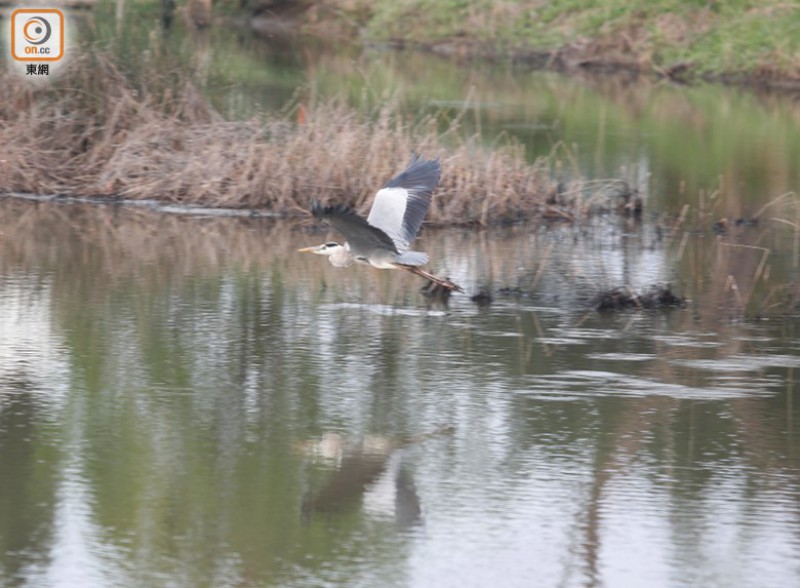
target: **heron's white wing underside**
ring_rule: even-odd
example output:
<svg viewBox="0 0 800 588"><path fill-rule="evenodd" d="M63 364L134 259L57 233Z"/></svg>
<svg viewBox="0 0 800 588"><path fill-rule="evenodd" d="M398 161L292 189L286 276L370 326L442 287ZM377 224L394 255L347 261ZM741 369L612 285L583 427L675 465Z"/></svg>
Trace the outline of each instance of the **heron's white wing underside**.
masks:
<svg viewBox="0 0 800 588"><path fill-rule="evenodd" d="M392 239L399 253L407 251L411 243L415 238L429 207L431 197L430 192L421 194L415 191L400 187L387 187L378 191L367 219L369 224L382 230Z"/></svg>
<svg viewBox="0 0 800 588"><path fill-rule="evenodd" d="M390 237L399 251L408 249L408 242L404 237L402 226L405 213L408 191L404 188L394 187L396 188L384 188L378 191L367 219L369 224L382 230Z"/></svg>

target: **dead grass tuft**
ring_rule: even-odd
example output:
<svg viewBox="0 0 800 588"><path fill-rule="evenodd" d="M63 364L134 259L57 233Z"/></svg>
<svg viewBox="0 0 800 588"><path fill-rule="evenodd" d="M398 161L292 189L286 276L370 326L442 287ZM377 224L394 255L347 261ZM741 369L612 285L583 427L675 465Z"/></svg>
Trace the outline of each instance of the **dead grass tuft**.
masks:
<svg viewBox="0 0 800 588"><path fill-rule="evenodd" d="M0 139L5 149L0 165L1 191L82 196L109 196L122 199L154 199L219 207L260 208L286 214L306 208L311 197L348 203L364 212L378 186L400 169L414 151L442 159L443 177L428 218L433 224L476 223L485 224L542 217L573 220L587 213L585 190L577 183L557 188L565 197L553 200L555 188L548 159L529 164L520 145L486 148L480 136L463 137L456 119L444 133L434 116L410 123L391 101L374 112L363 112L337 101L307 105L250 120L231 122L220 117L187 78L170 75L141 79L125 73L101 55L89 54L72 59L68 73L42 87L11 73L0 74Z"/></svg>

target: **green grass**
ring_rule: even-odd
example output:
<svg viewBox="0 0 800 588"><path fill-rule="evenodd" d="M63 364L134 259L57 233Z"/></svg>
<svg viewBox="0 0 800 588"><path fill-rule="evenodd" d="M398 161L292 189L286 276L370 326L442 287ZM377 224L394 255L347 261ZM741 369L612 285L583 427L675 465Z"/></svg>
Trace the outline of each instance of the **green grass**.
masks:
<svg viewBox="0 0 800 588"><path fill-rule="evenodd" d="M800 83L800 0L299 0L284 4L285 15L279 7L265 13L296 19L307 31L325 35L359 36L366 41L399 41L423 45L456 44L469 53L516 57L534 52L566 54L574 62L589 60L658 72L677 63L689 64L692 73L708 78L737 77L753 80L791 80ZM214 3L214 13L223 18L250 13L259 5L258 0L220 0ZM152 12L151 18L158 18L160 6L151 0L133 3L129 10L134 13L140 4ZM101 2L109 11L115 9L109 2Z"/></svg>
<svg viewBox="0 0 800 588"><path fill-rule="evenodd" d="M364 35L371 40L402 40L425 44L456 42L490 47L501 52L550 51L579 47L590 57L618 62L625 60L655 69L679 62L691 62L694 71L703 76L747 75L800 78L800 3L795 0L649 0L517 0L333 0L339 11L361 15Z"/></svg>

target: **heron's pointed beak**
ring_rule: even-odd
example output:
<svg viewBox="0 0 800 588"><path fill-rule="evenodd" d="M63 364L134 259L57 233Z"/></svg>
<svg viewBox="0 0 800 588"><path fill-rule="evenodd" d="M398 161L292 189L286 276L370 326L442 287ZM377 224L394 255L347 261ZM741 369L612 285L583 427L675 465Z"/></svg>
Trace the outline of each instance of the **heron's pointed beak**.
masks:
<svg viewBox="0 0 800 588"><path fill-rule="evenodd" d="M301 248L297 250L297 252L310 253L314 253L320 248L317 246L311 246L309 247Z"/></svg>

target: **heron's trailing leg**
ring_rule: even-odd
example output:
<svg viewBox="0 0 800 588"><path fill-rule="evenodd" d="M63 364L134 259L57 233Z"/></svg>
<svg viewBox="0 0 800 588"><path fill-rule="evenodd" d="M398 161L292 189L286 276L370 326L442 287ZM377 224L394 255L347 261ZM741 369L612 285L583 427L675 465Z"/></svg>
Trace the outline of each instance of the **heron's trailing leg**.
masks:
<svg viewBox="0 0 800 588"><path fill-rule="evenodd" d="M406 270L412 273L422 277L448 290L454 290L458 292L463 292L463 289L458 285L446 278L442 278L434 275L416 266L396 263L395 266Z"/></svg>

